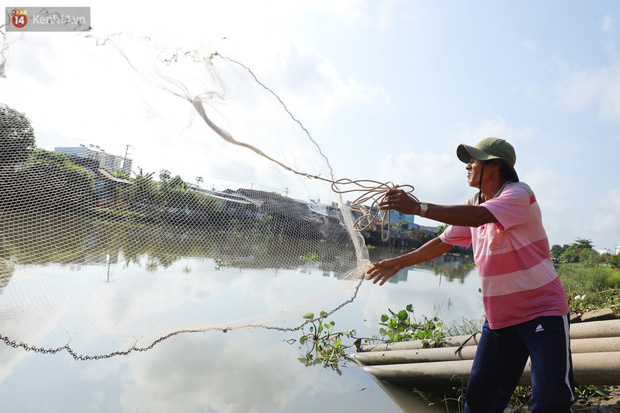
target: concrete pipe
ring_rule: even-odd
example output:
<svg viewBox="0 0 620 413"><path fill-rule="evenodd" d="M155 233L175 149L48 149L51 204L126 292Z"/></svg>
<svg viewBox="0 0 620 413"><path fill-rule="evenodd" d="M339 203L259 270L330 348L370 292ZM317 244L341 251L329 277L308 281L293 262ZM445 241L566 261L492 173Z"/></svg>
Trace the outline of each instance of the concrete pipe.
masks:
<svg viewBox="0 0 620 413"><path fill-rule="evenodd" d="M452 385L456 386L467 383L470 373L473 360L459 360L428 363L413 363L386 365L375 365L365 366L364 370L378 379L394 384L412 387L431 387L443 385ZM598 353L581 353L573 355L573 363L575 380L576 384L591 385L620 385L620 352L600 352ZM530 385L530 368L528 363L519 384L524 385Z"/></svg>

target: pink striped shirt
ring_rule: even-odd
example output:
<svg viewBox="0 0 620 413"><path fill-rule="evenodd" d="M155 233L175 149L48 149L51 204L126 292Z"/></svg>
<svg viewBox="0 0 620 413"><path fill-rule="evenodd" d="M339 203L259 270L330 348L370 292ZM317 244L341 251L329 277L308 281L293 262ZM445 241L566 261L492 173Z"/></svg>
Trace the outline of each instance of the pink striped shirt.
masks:
<svg viewBox="0 0 620 413"><path fill-rule="evenodd" d="M491 328L496 329L507 327L531 320L539 316L566 315L569 311L565 292L551 260L547 236L542 224L541 212L533 192L528 185L520 182L505 184L492 199L482 203L494 216L499 222L486 224L479 227L468 227L448 226L440 238L445 243L466 247L473 245L474 258L480 278L485 312ZM466 204L473 205L477 204L477 194L470 197Z"/></svg>

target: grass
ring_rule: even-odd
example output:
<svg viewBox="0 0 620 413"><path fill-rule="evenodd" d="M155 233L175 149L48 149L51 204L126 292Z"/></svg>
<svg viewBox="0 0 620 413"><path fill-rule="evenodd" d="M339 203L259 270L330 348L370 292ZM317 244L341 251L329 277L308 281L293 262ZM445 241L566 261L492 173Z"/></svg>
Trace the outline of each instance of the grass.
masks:
<svg viewBox="0 0 620 413"><path fill-rule="evenodd" d="M604 266L586 266L579 264L561 264L557 271L566 291L570 309L573 312L581 314L585 312L603 308L612 308L617 317L620 317L620 270Z"/></svg>

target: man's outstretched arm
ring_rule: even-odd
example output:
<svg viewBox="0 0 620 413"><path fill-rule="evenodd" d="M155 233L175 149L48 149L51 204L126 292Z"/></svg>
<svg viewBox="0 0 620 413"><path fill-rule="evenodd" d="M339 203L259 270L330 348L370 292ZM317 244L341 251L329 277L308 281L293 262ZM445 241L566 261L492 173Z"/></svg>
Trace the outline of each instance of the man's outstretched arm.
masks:
<svg viewBox="0 0 620 413"><path fill-rule="evenodd" d="M450 249L451 245L445 243L439 238L435 238L416 250L400 256L388 259L375 263L367 270L368 278L375 283L379 282L379 285L383 285L384 283L401 269L426 261L447 253Z"/></svg>

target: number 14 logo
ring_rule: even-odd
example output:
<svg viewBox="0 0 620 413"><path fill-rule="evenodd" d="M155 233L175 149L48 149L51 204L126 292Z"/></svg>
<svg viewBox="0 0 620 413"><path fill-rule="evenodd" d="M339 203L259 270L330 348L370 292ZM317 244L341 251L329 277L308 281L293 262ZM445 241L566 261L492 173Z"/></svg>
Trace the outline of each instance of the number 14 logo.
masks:
<svg viewBox="0 0 620 413"><path fill-rule="evenodd" d="M27 10L20 10L14 9L13 11L12 9L11 21L11 25L17 29L21 29L25 28L28 24L29 20L27 12Z"/></svg>

